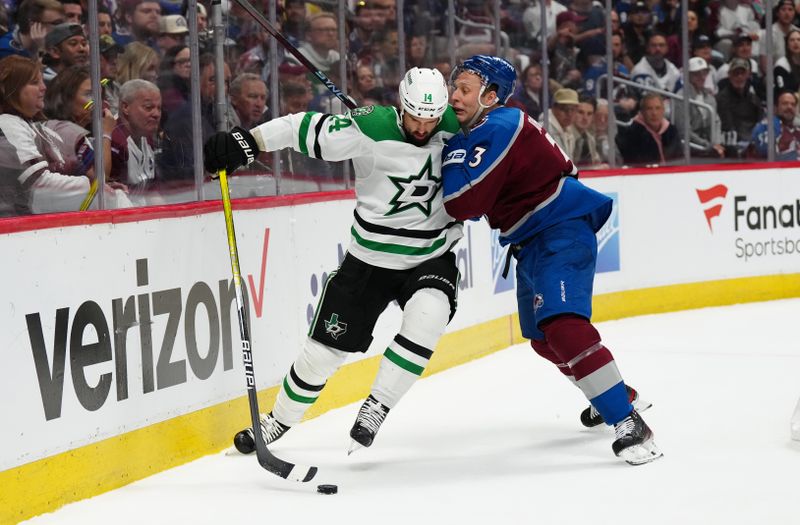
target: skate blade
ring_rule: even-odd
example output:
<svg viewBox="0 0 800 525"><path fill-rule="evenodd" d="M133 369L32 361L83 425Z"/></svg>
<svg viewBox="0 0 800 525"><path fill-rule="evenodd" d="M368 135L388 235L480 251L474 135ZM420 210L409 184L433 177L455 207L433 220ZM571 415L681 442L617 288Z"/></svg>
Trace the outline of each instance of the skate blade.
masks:
<svg viewBox="0 0 800 525"><path fill-rule="evenodd" d="M354 452L364 447L361 444L354 440L351 440L351 443L347 453L348 457L349 456Z"/></svg>
<svg viewBox="0 0 800 525"><path fill-rule="evenodd" d="M651 462L663 457L663 454L651 438L640 445L635 445L622 450L618 455L621 458L631 465L637 466Z"/></svg>
<svg viewBox="0 0 800 525"><path fill-rule="evenodd" d="M638 412L641 413L647 410L654 405L650 402L642 399L639 395L636 400L632 404L633 408Z"/></svg>

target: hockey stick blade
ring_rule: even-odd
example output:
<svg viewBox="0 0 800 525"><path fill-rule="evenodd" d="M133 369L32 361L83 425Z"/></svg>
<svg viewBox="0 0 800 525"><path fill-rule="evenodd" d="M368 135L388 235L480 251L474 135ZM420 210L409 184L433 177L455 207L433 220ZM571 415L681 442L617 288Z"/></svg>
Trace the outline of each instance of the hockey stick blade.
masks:
<svg viewBox="0 0 800 525"><path fill-rule="evenodd" d="M234 285L243 361L245 373L249 406L252 426L254 430L260 428L260 422L257 392L252 353L252 349L241 282L241 275L231 203L226 170L218 171L232 274ZM254 431L256 451L259 464L268 471L290 481L307 482L314 478L317 472L317 467L297 465L278 458L269 451L260 431Z"/></svg>

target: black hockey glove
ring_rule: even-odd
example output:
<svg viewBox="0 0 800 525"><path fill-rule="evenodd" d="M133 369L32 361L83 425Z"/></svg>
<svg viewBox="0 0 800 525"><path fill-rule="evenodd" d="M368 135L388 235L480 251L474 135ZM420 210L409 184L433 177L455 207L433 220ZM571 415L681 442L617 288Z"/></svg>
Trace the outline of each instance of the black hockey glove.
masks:
<svg viewBox="0 0 800 525"><path fill-rule="evenodd" d="M216 178L217 170L224 169L231 172L242 166L247 165L254 161L259 151L254 137L246 130L240 127L235 127L229 132L218 132L211 136L204 145L204 162L205 170L211 173L212 178Z"/></svg>

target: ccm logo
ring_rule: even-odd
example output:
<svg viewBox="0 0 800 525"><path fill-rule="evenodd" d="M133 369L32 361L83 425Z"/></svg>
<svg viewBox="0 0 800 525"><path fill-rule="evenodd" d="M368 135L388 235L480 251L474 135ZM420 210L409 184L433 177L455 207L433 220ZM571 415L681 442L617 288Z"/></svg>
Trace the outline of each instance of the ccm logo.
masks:
<svg viewBox="0 0 800 525"><path fill-rule="evenodd" d="M441 166L445 166L449 164L463 163L467 155L466 150L464 149L458 149L454 150L446 155Z"/></svg>
<svg viewBox="0 0 800 525"><path fill-rule="evenodd" d="M255 159L255 155L252 148L248 142L243 136L240 132L233 132L232 135L233 137L238 143L246 157L246 165L252 163Z"/></svg>

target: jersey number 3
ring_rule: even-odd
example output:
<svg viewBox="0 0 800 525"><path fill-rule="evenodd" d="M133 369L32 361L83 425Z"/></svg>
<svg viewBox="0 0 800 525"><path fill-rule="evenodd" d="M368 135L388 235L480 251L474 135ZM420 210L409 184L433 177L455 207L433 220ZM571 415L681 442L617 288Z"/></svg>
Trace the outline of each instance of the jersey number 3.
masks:
<svg viewBox="0 0 800 525"><path fill-rule="evenodd" d="M475 155L474 159L470 162L468 164L469 167L474 168L478 166L482 160L482 155L485 153L486 149L481 147L475 146L474 156Z"/></svg>

